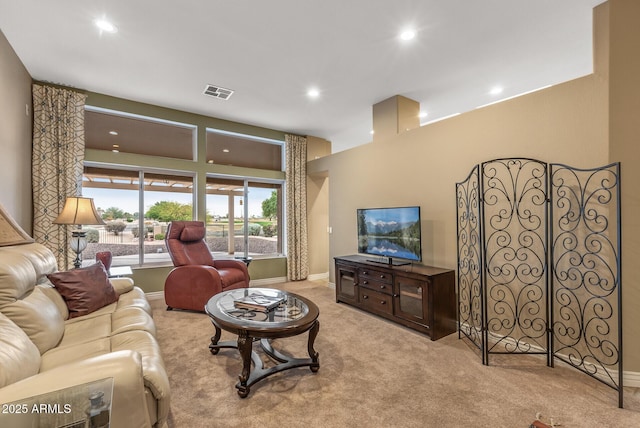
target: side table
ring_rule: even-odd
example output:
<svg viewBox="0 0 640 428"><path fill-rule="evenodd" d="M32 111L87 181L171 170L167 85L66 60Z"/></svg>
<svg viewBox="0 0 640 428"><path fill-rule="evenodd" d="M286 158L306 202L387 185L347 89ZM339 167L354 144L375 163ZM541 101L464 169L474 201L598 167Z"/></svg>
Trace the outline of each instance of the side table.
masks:
<svg viewBox="0 0 640 428"><path fill-rule="evenodd" d="M133 274L132 270L130 266L112 266L109 270L108 274L109 278L115 278L132 275Z"/></svg>

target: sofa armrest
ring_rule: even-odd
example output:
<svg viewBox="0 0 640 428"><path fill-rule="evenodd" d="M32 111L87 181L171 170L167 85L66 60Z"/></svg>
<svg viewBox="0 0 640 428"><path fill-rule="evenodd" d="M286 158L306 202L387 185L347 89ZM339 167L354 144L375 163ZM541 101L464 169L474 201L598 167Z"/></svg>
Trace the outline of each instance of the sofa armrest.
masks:
<svg viewBox="0 0 640 428"><path fill-rule="evenodd" d="M142 371L142 359L139 353L131 351L118 351L54 368L40 373L0 389L0 406L39 395L107 378L113 378L113 392L111 416L111 426L148 427L152 424L147 407L145 396L145 389ZM10 421L21 422L30 414L5 413L0 418L6 418L8 425L3 422L1 426L23 426ZM59 405L61 409L66 403L42 403L46 404ZM75 414L78 409L71 409Z"/></svg>
<svg viewBox="0 0 640 428"><path fill-rule="evenodd" d="M119 277L117 278L110 278L110 281L116 292L119 295L123 294L132 290L134 286L134 282L132 278L124 277Z"/></svg>

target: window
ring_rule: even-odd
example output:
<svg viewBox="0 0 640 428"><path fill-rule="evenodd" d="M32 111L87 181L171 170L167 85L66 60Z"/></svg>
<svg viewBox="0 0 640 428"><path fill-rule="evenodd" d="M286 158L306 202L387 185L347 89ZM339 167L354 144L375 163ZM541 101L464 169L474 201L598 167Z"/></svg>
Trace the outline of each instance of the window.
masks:
<svg viewBox="0 0 640 428"><path fill-rule="evenodd" d="M270 170L282 171L284 163L283 158L283 142L281 141L211 129L207 129L207 162L211 164L227 165Z"/></svg>
<svg viewBox="0 0 640 428"><path fill-rule="evenodd" d="M92 263L97 251L111 251L113 255L113 265L136 265L171 262L166 250L164 239L168 223L173 220L193 220L194 180L192 176L179 175L171 172L161 172L132 169L113 169L88 165L84 169L83 182L83 196L93 198L96 208L106 224L89 228L87 233L88 247L83 253L84 265Z"/></svg>
<svg viewBox="0 0 640 428"><path fill-rule="evenodd" d="M87 106L85 114L85 142L88 150L83 180L83 196L93 198L96 207L107 223L103 226L92 226L89 235L89 246L82 252L87 264L92 263L97 251L110 250L113 255L113 265L171 264L170 258L165 247L164 239L168 223L174 220L192 220L196 217L195 202L204 199L206 205L207 243L216 257L269 257L283 255L283 227L284 141L214 129L95 107ZM198 146L197 134L206 132L206 154L206 160L195 155L204 148ZM206 195L196 195L196 177L206 179ZM122 156L123 153L143 156ZM121 154L104 153L112 150Z"/></svg>
<svg viewBox="0 0 640 428"><path fill-rule="evenodd" d="M283 180L259 180L252 178L229 178L222 176L209 176L207 180L206 206L207 210L207 242L212 252L220 256L243 257L265 257L283 255L282 239L283 215L282 205L283 197Z"/></svg>
<svg viewBox="0 0 640 428"><path fill-rule="evenodd" d="M196 127L191 125L118 112L87 106L85 113L85 142L86 148L98 150L115 151L127 153L165 157L189 160L194 160Z"/></svg>

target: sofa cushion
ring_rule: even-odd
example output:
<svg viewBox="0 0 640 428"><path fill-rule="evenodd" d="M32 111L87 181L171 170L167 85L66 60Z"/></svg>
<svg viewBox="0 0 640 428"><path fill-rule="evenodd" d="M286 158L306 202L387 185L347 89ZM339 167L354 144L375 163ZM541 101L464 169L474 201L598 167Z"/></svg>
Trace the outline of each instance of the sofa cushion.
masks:
<svg viewBox="0 0 640 428"><path fill-rule="evenodd" d="M106 338L122 332L134 330L141 330L149 332L154 336L156 335L156 328L152 318L147 312L138 307L130 307L120 308L114 311L116 304L112 304L95 312L87 316L70 319L65 323L65 330L64 335L58 347L63 347L72 346L102 338ZM110 309L112 312L105 312Z"/></svg>
<svg viewBox="0 0 640 428"><path fill-rule="evenodd" d="M125 294L121 295L118 301L117 306L117 310L121 308L130 307L138 307L142 309L150 315L152 315L152 310L150 305L146 297L144 292L138 287L134 287L131 291Z"/></svg>
<svg viewBox="0 0 640 428"><path fill-rule="evenodd" d="M83 343L90 342L97 339L106 338L110 336L112 331L111 326L111 320L112 314L104 314L100 316L81 317L68 320L65 324L65 331L62 339L57 348L69 346L74 346Z"/></svg>
<svg viewBox="0 0 640 428"><path fill-rule="evenodd" d="M50 281L45 276L46 282L38 285L36 287L41 289L44 294L55 304L63 319L66 320L69 318L69 313L68 308L63 298Z"/></svg>
<svg viewBox="0 0 640 428"><path fill-rule="evenodd" d="M34 288L36 281L36 273L33 266L26 257L18 253L10 251L10 247L0 248L0 260L3 260L0 264L0 309L6 304L10 304L20 299Z"/></svg>
<svg viewBox="0 0 640 428"><path fill-rule="evenodd" d="M42 355L40 370L42 372L64 365L80 361L112 352L110 338L100 338L70 346L56 347L48 351Z"/></svg>
<svg viewBox="0 0 640 428"><path fill-rule="evenodd" d="M69 318L73 318L86 315L95 311L118 300L118 296L110 282L103 263L99 262L85 268L80 268L68 271L49 274L48 278L63 297L67 305L69 312Z"/></svg>
<svg viewBox="0 0 640 428"><path fill-rule="evenodd" d="M0 281L0 309L4 304L14 302L30 292L36 284L47 280L45 275L57 271L57 264L52 252L43 245L36 243L5 247L0 247Z"/></svg>
<svg viewBox="0 0 640 428"><path fill-rule="evenodd" d="M18 381L38 373L40 366L41 359L39 350L24 332L24 331L5 316L0 313L0 388Z"/></svg>
<svg viewBox="0 0 640 428"><path fill-rule="evenodd" d="M40 287L35 287L32 292L11 304L3 306L0 311L10 319L28 335L31 340L38 348L41 354L58 345L64 333L64 321L56 306L44 293Z"/></svg>

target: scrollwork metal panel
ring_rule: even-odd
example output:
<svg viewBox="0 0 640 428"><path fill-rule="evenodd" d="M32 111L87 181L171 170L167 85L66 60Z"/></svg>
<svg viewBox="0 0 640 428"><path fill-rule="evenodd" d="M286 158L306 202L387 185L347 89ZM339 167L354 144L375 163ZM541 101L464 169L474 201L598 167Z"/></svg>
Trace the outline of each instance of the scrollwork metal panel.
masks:
<svg viewBox="0 0 640 428"><path fill-rule="evenodd" d="M456 184L458 249L458 283L459 337L466 337L481 350L483 364L488 364L490 354L546 354L548 366L557 358L584 372L618 391L619 406L623 408L623 377L622 344L620 163L593 169L580 169L523 158L489 160L476 166L464 181Z"/></svg>
<svg viewBox="0 0 640 428"><path fill-rule="evenodd" d="M477 347L483 352L483 363L485 363L483 336L483 316L482 311L483 307L482 298L483 294L481 272L481 243L479 217L480 198L479 189L479 168L477 164L464 181L456 184L457 214L458 287L459 337L465 336Z"/></svg>
<svg viewBox="0 0 640 428"><path fill-rule="evenodd" d="M598 169L578 169L558 164L551 164L551 191L552 247L551 251L553 290L551 302L551 322L553 334L552 352L554 356L619 391L619 406L622 407L622 335L621 288L620 164L615 163Z"/></svg>
<svg viewBox="0 0 640 428"><path fill-rule="evenodd" d="M486 301L486 327L488 354L518 353L535 354L548 354L547 313L548 277L547 272L547 164L531 159L501 159L483 163L481 172L483 203L481 208L483 222Z"/></svg>

